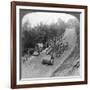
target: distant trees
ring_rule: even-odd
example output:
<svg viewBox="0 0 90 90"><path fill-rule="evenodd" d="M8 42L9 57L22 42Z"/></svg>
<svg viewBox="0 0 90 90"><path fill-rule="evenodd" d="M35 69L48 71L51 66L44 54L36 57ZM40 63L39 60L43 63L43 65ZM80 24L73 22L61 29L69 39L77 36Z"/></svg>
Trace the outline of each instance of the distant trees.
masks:
<svg viewBox="0 0 90 90"><path fill-rule="evenodd" d="M22 27L22 32L21 36L22 34L21 38L22 42L21 40L22 45L21 43L22 47L22 55L25 55L28 51L28 49L32 49L30 48L34 49L36 44L39 43L43 43L45 46L46 42L47 44L49 40L52 40L54 42L56 37L60 36L65 30L65 26L64 22L60 19L57 19L59 20L55 23L50 23L52 24L48 25L41 23L36 26L32 28L33 27L29 26L28 22L24 23Z"/></svg>

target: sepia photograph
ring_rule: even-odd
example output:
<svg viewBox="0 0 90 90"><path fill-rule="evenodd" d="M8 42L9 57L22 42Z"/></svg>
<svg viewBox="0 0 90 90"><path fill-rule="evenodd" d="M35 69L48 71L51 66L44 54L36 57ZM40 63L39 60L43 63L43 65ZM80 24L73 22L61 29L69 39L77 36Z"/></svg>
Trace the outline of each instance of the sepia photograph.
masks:
<svg viewBox="0 0 90 90"><path fill-rule="evenodd" d="M11 17L12 15L12 20L11 25L12 23L12 29L11 33L13 40L11 44L12 48L13 48L11 54L12 63L11 74L11 87L14 88L29 87L56 86L67 85L86 84L87 82L87 32L87 8L86 6L74 5L52 4L38 3L16 2L12 2L12 7L11 11L12 11Z"/></svg>

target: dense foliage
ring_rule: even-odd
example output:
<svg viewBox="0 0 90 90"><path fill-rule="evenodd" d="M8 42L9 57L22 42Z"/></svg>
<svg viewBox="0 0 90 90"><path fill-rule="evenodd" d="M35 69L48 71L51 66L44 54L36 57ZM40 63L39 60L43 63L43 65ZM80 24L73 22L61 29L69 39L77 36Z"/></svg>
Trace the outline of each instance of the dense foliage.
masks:
<svg viewBox="0 0 90 90"><path fill-rule="evenodd" d="M22 38L22 45L21 43L22 47L22 55L26 54L29 48L30 49L35 49L35 45L38 43L43 43L44 47L46 43L50 43L47 41L52 40L54 40L54 38L59 36L62 35L62 34L65 30L65 26L64 22L60 19L57 19L59 20L55 23L53 23L49 25L41 23L34 27L30 27L30 23L28 27L28 22L24 23L23 27L22 28L22 35L21 40Z"/></svg>

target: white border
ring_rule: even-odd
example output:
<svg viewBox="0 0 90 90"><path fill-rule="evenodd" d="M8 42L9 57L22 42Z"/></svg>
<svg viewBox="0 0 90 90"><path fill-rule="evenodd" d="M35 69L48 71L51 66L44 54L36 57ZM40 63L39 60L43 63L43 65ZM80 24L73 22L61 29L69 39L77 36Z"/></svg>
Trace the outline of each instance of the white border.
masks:
<svg viewBox="0 0 90 90"><path fill-rule="evenodd" d="M28 6L16 6L16 42L17 40L16 44L17 42L16 47L17 51L16 49L17 53L16 51L17 54L16 57L17 55L16 60L16 66L17 64L16 69L16 81L17 85L28 84L42 83L46 83L59 82L69 82L80 81L84 81L84 71L85 73L84 69L85 65L84 67L84 10L82 9L78 9L64 8L56 8L46 7L42 7ZM59 77L59 79L57 78L48 78L44 79L46 78L42 79L44 78L40 79L41 78L33 79L27 79L19 80L20 70L19 72L20 68L19 70L20 65L19 67L19 60L20 62L19 57L19 34L20 36L19 31L20 31L19 28L19 21L20 23L19 19L20 21L19 17L20 19L19 14L19 10L22 9L34 9L39 10L37 9L42 10L49 10L54 11L52 10L57 11L69 11L73 12L71 11L76 12L81 12L80 19L80 56L83 56L81 57L80 58L80 65L81 63L80 68L80 76L74 77L76 76L70 77Z"/></svg>

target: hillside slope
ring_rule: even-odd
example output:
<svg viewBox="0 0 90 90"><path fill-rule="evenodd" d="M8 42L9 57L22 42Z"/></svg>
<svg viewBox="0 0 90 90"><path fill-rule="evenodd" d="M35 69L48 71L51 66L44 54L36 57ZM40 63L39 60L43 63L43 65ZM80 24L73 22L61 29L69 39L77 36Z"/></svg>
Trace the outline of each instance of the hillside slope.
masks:
<svg viewBox="0 0 90 90"><path fill-rule="evenodd" d="M79 65L79 58L77 58L77 57L79 53L78 54L77 41L76 43L77 39L76 29L75 27L73 28L66 28L66 30L65 30L63 38L63 42L67 42L66 41L69 43L69 49L64 52L61 56L62 57L56 58L54 60L54 65L44 65L40 62L42 62L42 59L45 55L45 53L43 53L38 56L31 56L34 58L29 57L27 63L26 61L23 65L23 62L21 66L22 68L21 74L22 76L20 77L25 78L37 78L46 77L61 76L66 76L75 75L79 75L79 67L78 69Z"/></svg>

